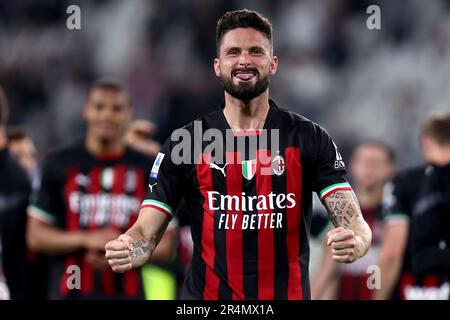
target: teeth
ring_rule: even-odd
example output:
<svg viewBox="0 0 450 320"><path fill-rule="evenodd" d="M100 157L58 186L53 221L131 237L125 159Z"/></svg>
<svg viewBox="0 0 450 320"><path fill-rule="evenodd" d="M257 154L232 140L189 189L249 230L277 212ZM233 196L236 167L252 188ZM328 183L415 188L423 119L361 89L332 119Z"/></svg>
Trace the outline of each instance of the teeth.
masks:
<svg viewBox="0 0 450 320"><path fill-rule="evenodd" d="M234 73L234 77L235 76L239 74L245 74L256 75L255 72L251 71L237 71Z"/></svg>

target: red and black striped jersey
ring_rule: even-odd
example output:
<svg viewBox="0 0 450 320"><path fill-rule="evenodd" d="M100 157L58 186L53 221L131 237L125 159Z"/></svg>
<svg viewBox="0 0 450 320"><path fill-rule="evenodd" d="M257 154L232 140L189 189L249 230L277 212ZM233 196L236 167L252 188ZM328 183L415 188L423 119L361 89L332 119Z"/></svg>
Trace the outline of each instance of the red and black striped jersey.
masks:
<svg viewBox="0 0 450 320"><path fill-rule="evenodd" d="M351 188L345 178L345 167L334 143L325 130L308 119L280 108L270 99L270 107L263 129L244 134L232 131L223 113L223 106L211 113L174 132L164 145L154 164L150 174L150 187L141 207L153 207L170 216L174 215L183 197L183 210L189 211L194 247L192 261L184 286L185 297L200 299L309 299L310 295L308 268L309 260L309 241L312 195L313 190L324 197L336 190ZM225 138L221 143L217 131ZM272 143L276 136L279 144ZM211 141L218 142L212 146Z"/></svg>
<svg viewBox="0 0 450 320"><path fill-rule="evenodd" d="M42 185L28 211L30 215L42 221L56 226L67 231L85 230L90 231L106 228L112 228L123 234L137 219L141 203L147 190L147 174L153 159L133 150L126 148L123 152L102 157L95 157L86 150L84 142L52 153L44 161L42 181ZM56 256L52 264L50 291L52 298L73 299L97 299L110 298L114 299L129 298L144 298L140 269L133 270L125 274L116 274L109 268L105 271L96 270L89 264L86 250L81 250L70 254ZM72 265L78 266L80 270L80 288L70 289L66 282L72 274L67 268Z"/></svg>
<svg viewBox="0 0 450 320"><path fill-rule="evenodd" d="M423 299L437 299L441 296L448 296L448 279L448 275L444 272L436 270L428 270L424 271L415 270L413 260L413 234L411 228L411 222L414 217L413 213L417 205L421 206L421 195L422 189L429 189L430 185L427 181L427 173L432 168L426 165L415 167L400 171L392 181L386 184L383 197L383 208L382 213L385 224L396 224L399 220L408 222L408 237L403 257L401 272L395 285L390 299L412 300ZM422 230L423 221L420 225Z"/></svg>

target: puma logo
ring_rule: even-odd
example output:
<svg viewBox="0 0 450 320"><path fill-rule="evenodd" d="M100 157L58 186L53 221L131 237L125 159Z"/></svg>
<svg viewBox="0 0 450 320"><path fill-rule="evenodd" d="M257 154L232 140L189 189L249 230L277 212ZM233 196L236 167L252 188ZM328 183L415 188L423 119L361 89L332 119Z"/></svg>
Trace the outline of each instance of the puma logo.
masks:
<svg viewBox="0 0 450 320"><path fill-rule="evenodd" d="M210 163L210 168L215 169L221 171L224 177L226 177L225 168L228 164L229 163L224 163L226 164L222 167L219 167L218 165L214 163Z"/></svg>
<svg viewBox="0 0 450 320"><path fill-rule="evenodd" d="M156 183L152 184L149 184L148 186L150 190L150 192L153 192L153 187L158 184Z"/></svg>

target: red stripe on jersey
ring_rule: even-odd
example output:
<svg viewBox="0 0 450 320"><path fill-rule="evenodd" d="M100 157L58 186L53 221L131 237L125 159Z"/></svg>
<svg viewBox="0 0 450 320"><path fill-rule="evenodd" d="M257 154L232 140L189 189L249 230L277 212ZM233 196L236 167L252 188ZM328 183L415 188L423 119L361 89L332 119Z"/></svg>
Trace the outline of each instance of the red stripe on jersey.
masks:
<svg viewBox="0 0 450 320"><path fill-rule="evenodd" d="M79 188L76 177L79 175L79 171L76 169L70 169L67 175L66 182L64 189L65 196L64 197L65 201L66 215L66 227L68 231L79 231L79 213L72 212L70 204L70 195L75 192L78 192Z"/></svg>
<svg viewBox="0 0 450 320"><path fill-rule="evenodd" d="M116 165L112 168L113 172L113 184L111 190L111 195L121 195L125 194L125 176L127 172L127 167L123 165ZM110 226L115 228L115 225L111 225L111 221L118 223L122 219L117 218L124 214L124 212L122 212L120 207L116 206L112 206L112 210L110 218Z"/></svg>
<svg viewBox="0 0 450 320"><path fill-rule="evenodd" d="M399 284L400 290L400 299L403 300L407 300L406 292L408 288L416 283L416 279L415 277L412 273L406 272L401 276L400 282L400 286Z"/></svg>
<svg viewBox="0 0 450 320"><path fill-rule="evenodd" d="M139 269L133 269L125 273L124 273L123 277L124 293L128 296L138 296L140 291L140 279L139 272L142 272L141 271L140 267Z"/></svg>
<svg viewBox="0 0 450 320"><path fill-rule="evenodd" d="M262 221L261 226L258 225L258 299L267 300L274 300L274 231L270 228L269 221L271 219L258 219L258 221ZM269 195L272 191L272 180L271 171L270 150L258 150L257 157L256 180L256 195ZM258 214L278 214L269 209L267 210L258 210Z"/></svg>
<svg viewBox="0 0 450 320"><path fill-rule="evenodd" d="M206 268L205 273L205 285L203 297L206 300L218 300L218 292L220 280L214 271L215 250L214 243L214 211L210 210L208 206L208 191L212 191L213 187L211 168L209 166L211 159L211 154L202 154L203 158L197 166L197 177L200 191L204 199L203 210L202 236L201 240L202 254L202 259L204 260Z"/></svg>
<svg viewBox="0 0 450 320"><path fill-rule="evenodd" d="M82 261L81 274L81 293L87 295L92 294L94 287L94 271L92 267L87 260L87 254L85 253ZM97 194L101 192L101 178L102 168L98 167L94 167L89 174L90 181L87 193L91 195ZM95 220L98 213L98 208L93 205L89 213L88 222L88 231L95 230L96 228Z"/></svg>
<svg viewBox="0 0 450 320"><path fill-rule="evenodd" d="M429 287L433 288L434 287L438 287L440 283L439 278L435 275L428 275L423 279L423 283L424 287Z"/></svg>
<svg viewBox="0 0 450 320"><path fill-rule="evenodd" d="M226 230L226 252L227 262L228 284L232 291L232 300L242 300L246 298L243 292L243 255L242 230L242 211L227 210L229 229ZM242 195L242 167L237 153L233 152L226 152L226 162L229 163L226 168L226 182L227 194L231 196L236 196L240 198ZM235 215L234 229L233 226L233 216Z"/></svg>
<svg viewBox="0 0 450 320"><path fill-rule="evenodd" d="M64 188L64 196L66 211L66 228L69 232L79 230L79 215L71 210L70 201L70 196L73 192L77 192L79 187L76 178L79 174L78 169L73 168L68 171ZM66 255L65 264L66 269L65 269L60 281L60 292L63 297L69 293L69 289L67 281L71 274L66 272L68 267L72 265L80 265L78 264L73 254Z"/></svg>
<svg viewBox="0 0 450 320"><path fill-rule="evenodd" d="M299 248L300 234L301 211L302 173L302 169L300 159L300 148L288 147L285 152L286 160L286 178L287 182L286 191L287 195L293 192L296 205L291 208L286 207L287 219L287 251L289 268L288 283L288 300L303 299L301 281L300 252Z"/></svg>
<svg viewBox="0 0 450 320"><path fill-rule="evenodd" d="M127 170L126 166L122 165L117 165L113 167L113 185L111 191L111 195L117 195L124 194L124 185L125 177ZM115 285L115 276L111 269L109 268L101 273L102 283L102 287L104 294L110 296L114 296L116 290ZM112 206L108 226L114 228L119 230L118 226L113 223L121 220L117 219L119 215L124 214L119 208Z"/></svg>
<svg viewBox="0 0 450 320"><path fill-rule="evenodd" d="M100 193L102 189L101 185L101 181L103 168L99 167L94 167L90 172L89 176L90 180L89 186L87 192L87 194L94 195ZM96 205L92 205L89 213L88 224L88 230L92 230L96 228L97 227L95 222L96 218L96 216L99 212L98 208Z"/></svg>
<svg viewBox="0 0 450 320"><path fill-rule="evenodd" d="M61 295L64 297L69 293L69 284L67 281L72 274L67 272L68 271L70 266L78 265L77 264L75 258L72 256L68 256L65 260L65 269L61 278L60 281L59 287Z"/></svg>

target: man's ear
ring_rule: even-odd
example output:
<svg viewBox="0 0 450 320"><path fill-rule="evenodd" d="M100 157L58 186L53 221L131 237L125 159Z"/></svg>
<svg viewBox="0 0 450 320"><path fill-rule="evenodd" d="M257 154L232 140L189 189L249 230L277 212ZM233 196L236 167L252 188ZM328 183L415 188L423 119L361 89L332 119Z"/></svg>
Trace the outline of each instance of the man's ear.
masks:
<svg viewBox="0 0 450 320"><path fill-rule="evenodd" d="M278 58L277 56L273 56L272 59L270 67L270 75L275 75L276 72L278 67Z"/></svg>
<svg viewBox="0 0 450 320"><path fill-rule="evenodd" d="M214 61L214 70L217 77L220 77L221 74L220 69L220 63L218 58L215 58Z"/></svg>

